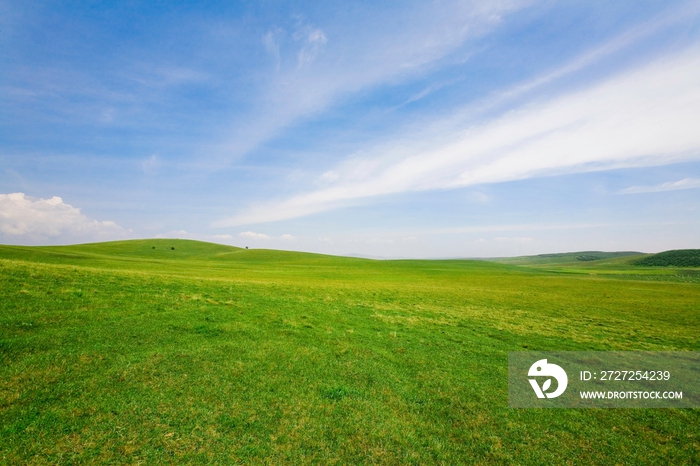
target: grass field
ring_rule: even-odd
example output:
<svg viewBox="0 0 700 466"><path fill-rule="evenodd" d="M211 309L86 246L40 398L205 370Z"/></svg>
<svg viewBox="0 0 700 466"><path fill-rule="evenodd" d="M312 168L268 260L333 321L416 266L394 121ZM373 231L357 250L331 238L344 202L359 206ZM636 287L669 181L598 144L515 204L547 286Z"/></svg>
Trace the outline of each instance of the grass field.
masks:
<svg viewBox="0 0 700 466"><path fill-rule="evenodd" d="M660 409L517 410L507 408L507 352L521 350L700 350L700 281L695 269L633 267L634 255L598 260L517 265L478 261L377 261L265 250L248 250L183 240L146 240L65 247L0 247L0 463L7 464L613 464L700 464L700 410Z"/></svg>

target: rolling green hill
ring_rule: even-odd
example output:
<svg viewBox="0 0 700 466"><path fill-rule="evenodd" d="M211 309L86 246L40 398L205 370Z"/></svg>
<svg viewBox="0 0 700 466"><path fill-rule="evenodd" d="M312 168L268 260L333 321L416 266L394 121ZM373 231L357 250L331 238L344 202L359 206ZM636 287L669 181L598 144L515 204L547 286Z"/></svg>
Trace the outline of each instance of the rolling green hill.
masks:
<svg viewBox="0 0 700 466"><path fill-rule="evenodd" d="M531 256L522 256L510 258L494 259L495 262L517 265L548 265L571 264L579 264L582 262L590 262L621 258L629 258L632 256L640 256L644 253L631 251L613 252L591 251L584 251L580 252L562 253L543 254Z"/></svg>
<svg viewBox="0 0 700 466"><path fill-rule="evenodd" d="M646 257L635 262L636 265L645 266L657 266L666 267L670 266L675 267L700 267L700 249L689 249L687 250L672 250L663 252Z"/></svg>
<svg viewBox="0 0 700 466"><path fill-rule="evenodd" d="M605 410L511 409L507 407L507 353L525 350L700 350L699 280L683 269L633 266L629 256L544 265L517 265L480 261L379 261L269 250L249 250L192 241L159 239L57 247L0 246L0 464L683 464L696 464L700 455L699 410L609 409Z"/></svg>

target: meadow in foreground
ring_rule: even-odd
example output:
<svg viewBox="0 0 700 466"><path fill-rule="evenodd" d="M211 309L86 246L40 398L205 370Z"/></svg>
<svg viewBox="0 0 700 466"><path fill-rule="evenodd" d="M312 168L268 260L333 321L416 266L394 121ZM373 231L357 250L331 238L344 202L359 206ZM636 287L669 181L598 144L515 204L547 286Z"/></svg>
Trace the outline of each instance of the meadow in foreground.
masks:
<svg viewBox="0 0 700 466"><path fill-rule="evenodd" d="M700 411L663 409L520 410L507 408L507 351L527 350L700 350L700 286L690 271L633 268L624 257L573 267L533 267L474 261L376 261L274 251L240 249L182 240L146 240L66 247L0 247L0 463L8 464L696 464L700 463Z"/></svg>

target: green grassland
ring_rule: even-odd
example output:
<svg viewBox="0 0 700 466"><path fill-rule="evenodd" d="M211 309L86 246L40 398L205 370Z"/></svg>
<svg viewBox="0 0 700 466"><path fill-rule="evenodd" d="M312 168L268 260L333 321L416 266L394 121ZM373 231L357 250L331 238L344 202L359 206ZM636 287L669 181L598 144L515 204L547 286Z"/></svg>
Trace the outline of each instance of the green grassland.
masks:
<svg viewBox="0 0 700 466"><path fill-rule="evenodd" d="M288 252L242 249L183 240L145 240L64 247L0 247L0 464L585 464L700 464L700 410L679 409L508 409L507 404L507 352L521 350L700 350L700 283L692 270L633 266L634 255L583 261L517 265L480 261L377 261Z"/></svg>
<svg viewBox="0 0 700 466"><path fill-rule="evenodd" d="M654 254L647 254L636 252L607 252L593 251L525 256L491 260L496 263L525 266L535 269L558 273L601 275L605 275L621 279L688 282L700 283L700 271L693 263L700 250L678 250Z"/></svg>
<svg viewBox="0 0 700 466"><path fill-rule="evenodd" d="M635 260L649 255L638 252L613 252L591 251L582 251L580 252L543 254L532 256L522 256L509 258L493 259L494 262L517 265L564 265L579 264L582 262L600 262L605 260L623 258L628 258L636 255Z"/></svg>

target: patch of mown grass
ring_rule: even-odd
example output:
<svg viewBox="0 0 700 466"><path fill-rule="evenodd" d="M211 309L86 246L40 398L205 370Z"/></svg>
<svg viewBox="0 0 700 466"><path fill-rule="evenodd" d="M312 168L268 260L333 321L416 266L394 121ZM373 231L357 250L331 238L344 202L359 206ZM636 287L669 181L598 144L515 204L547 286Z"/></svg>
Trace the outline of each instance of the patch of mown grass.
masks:
<svg viewBox="0 0 700 466"><path fill-rule="evenodd" d="M698 410L516 410L507 408L507 352L515 350L698 350L698 284L621 279L617 276L568 273L470 261L373 261L274 251L245 250L170 240L145 240L137 243L79 246L63 248L0 248L0 316L0 458L7 464L171 464L180 462L198 464L436 464L693 464L699 455ZM181 258L148 256L154 246L165 254L181 254Z"/></svg>

